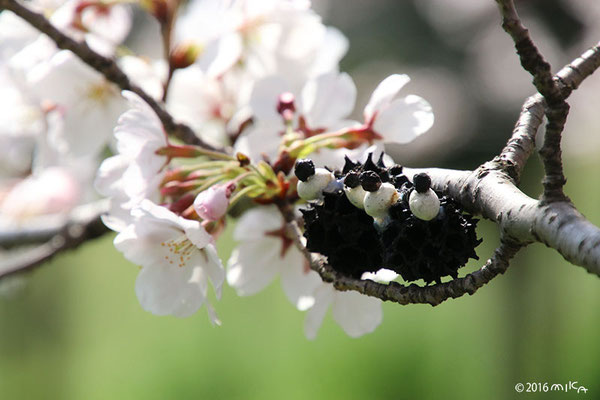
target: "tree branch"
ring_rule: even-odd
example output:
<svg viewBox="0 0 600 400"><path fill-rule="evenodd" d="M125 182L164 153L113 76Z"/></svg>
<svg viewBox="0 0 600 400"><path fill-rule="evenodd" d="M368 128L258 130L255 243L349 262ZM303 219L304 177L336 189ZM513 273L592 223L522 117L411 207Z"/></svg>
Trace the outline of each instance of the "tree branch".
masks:
<svg viewBox="0 0 600 400"><path fill-rule="evenodd" d="M13 238L8 232L1 232L2 246L15 245L17 240L21 239L34 240L47 240L45 243L21 252L13 250L13 254L5 258L0 262L0 279L13 274L31 270L64 250L73 249L87 241L101 236L110 230L103 224L100 217L107 211L107 202L103 201L93 204L82 206L72 213L69 221L59 226L47 226L37 230L32 229L17 231Z"/></svg>
<svg viewBox="0 0 600 400"><path fill-rule="evenodd" d="M545 99L547 104L546 115L548 121L543 145L540 150L540 154L546 174L543 180L544 191L542 201L546 202L563 201L569 201L563 192L563 187L566 182L562 165L561 142L561 136L569 111L569 107L565 100L565 96L561 91L551 73L551 66L544 58L533 42L528 31L521 22L515 8L513 0L496 0L498 4L503 18L502 27L512 37L523 68L533 76L533 83L537 90Z"/></svg>
<svg viewBox="0 0 600 400"><path fill-rule="evenodd" d="M521 173L528 159L535 149L535 138L539 127L543 121L545 106L544 98L539 94L535 94L527 99L523 105L522 110L514 128L512 136L496 160L500 169L509 174L518 185ZM558 83L562 95L566 100L572 91L578 88L581 82L597 70L600 66L600 43L598 43L559 71L554 78Z"/></svg>
<svg viewBox="0 0 600 400"><path fill-rule="evenodd" d="M288 235L294 242L296 246L305 256L309 262L311 269L317 272L325 282L332 283L336 290L345 291L351 290L386 301L391 301L402 305L413 304L428 304L436 306L451 298L458 298L467 293L471 295L499 274L503 274L509 266L509 261L518 251L522 246L510 241L502 242L491 257L482 268L461 278L442 283L429 286L421 286L413 284L407 286L393 281L388 284L384 284L368 280L356 279L335 271L325 260L323 256L310 253L302 242L302 234L295 220L293 212L280 207L282 214L287 221Z"/></svg>
<svg viewBox="0 0 600 400"><path fill-rule="evenodd" d="M15 0L0 0L0 10L5 9L11 11L26 21L41 32L47 35L61 49L70 50L84 62L103 75L108 81L112 82L122 89L132 91L138 95L152 108L159 118L167 132L185 143L197 145L211 150L222 151L205 142L197 136L191 128L184 124L175 122L174 118L156 101L143 90L131 82L128 77L118 66L114 60L101 55L92 50L85 42L78 42L64 34L55 27L41 14L30 10Z"/></svg>

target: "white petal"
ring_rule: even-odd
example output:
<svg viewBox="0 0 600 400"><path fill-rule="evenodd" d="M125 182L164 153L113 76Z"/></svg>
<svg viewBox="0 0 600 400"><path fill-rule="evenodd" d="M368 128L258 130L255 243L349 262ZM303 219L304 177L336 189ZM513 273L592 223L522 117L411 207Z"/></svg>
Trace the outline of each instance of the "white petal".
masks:
<svg viewBox="0 0 600 400"><path fill-rule="evenodd" d="M186 219L176 215L165 207L157 205L149 200L143 200L140 205L140 209L144 211L147 215L144 221L140 221L140 224L152 222L159 223L172 229L178 230L185 232L185 236L198 248L203 248L212 242L212 236L206 232L206 231L198 221Z"/></svg>
<svg viewBox="0 0 600 400"><path fill-rule="evenodd" d="M364 110L364 115L367 122L372 118L375 113L381 111L391 103L393 99L403 87L405 85L410 81L410 78L406 75L395 74L388 77L381 82L373 92L369 101Z"/></svg>
<svg viewBox="0 0 600 400"><path fill-rule="evenodd" d="M104 196L113 196L122 193L121 181L120 179L129 164L128 160L120 155L116 155L105 159L101 164L94 182L94 186L99 193Z"/></svg>
<svg viewBox="0 0 600 400"><path fill-rule="evenodd" d="M347 117L353 110L356 98L356 88L349 74L332 72L327 74L322 75L313 80L308 81L302 92L302 103L303 113L307 119L308 127L315 128L327 127Z"/></svg>
<svg viewBox="0 0 600 400"><path fill-rule="evenodd" d="M281 282L284 292L288 298L300 311L304 311L313 306L315 301L314 296L314 292L317 287L322 284L322 280L316 272L305 268L305 260L303 255L295 248L289 248L280 268L281 272Z"/></svg>
<svg viewBox="0 0 600 400"><path fill-rule="evenodd" d="M205 255L207 256L207 261L204 267L206 271L208 277L214 287L217 299L220 299L223 285L225 278L225 271L221 261L214 246L212 245L207 245L203 250Z"/></svg>
<svg viewBox="0 0 600 400"><path fill-rule="evenodd" d="M209 43L203 52L199 61L200 66L209 76L216 77L225 73L241 58L243 49L243 37L237 32L232 32L223 35L218 39Z"/></svg>
<svg viewBox="0 0 600 400"><path fill-rule="evenodd" d="M128 225L126 220L115 215L111 212L110 214L101 216L101 219L104 225L110 229L116 232L121 232L126 229Z"/></svg>
<svg viewBox="0 0 600 400"><path fill-rule="evenodd" d="M257 81L253 89L250 100L250 105L254 115L258 122L269 121L283 121L277 112L277 105L280 94L292 90L289 84L286 80L279 76L271 76Z"/></svg>
<svg viewBox="0 0 600 400"><path fill-rule="evenodd" d="M386 142L408 143L426 131L433 125L434 117L430 104L420 96L410 95L407 97L395 100L384 110L376 117L373 129L384 138Z"/></svg>
<svg viewBox="0 0 600 400"><path fill-rule="evenodd" d="M143 266L148 266L158 261L165 262L165 258L173 255L161 244L184 235L163 224L148 219L144 219L128 226L117 235L114 240L114 244L117 249L122 252L125 258L134 263Z"/></svg>
<svg viewBox="0 0 600 400"><path fill-rule="evenodd" d="M388 283L395 279L399 276L396 272L391 270L382 268L375 273L369 272L365 272L361 277L362 281L368 279L376 282L383 283Z"/></svg>
<svg viewBox="0 0 600 400"><path fill-rule="evenodd" d="M348 39L344 36L342 32L333 27L326 27L326 33L323 42L320 46L318 54L315 59L311 68L312 75L315 76L332 71L337 70L340 61L348 51L349 45Z"/></svg>
<svg viewBox="0 0 600 400"><path fill-rule="evenodd" d="M333 318L343 329L350 337L358 337L374 331L377 326L381 323L383 315L382 314L381 302L379 299L367 296L354 291L349 291L345 292L336 292L333 306Z"/></svg>
<svg viewBox="0 0 600 400"><path fill-rule="evenodd" d="M259 206L245 212L239 220L234 231L234 239L238 241L262 240L265 232L272 231L281 228L283 225L283 218L275 206L271 205L267 206Z"/></svg>
<svg viewBox="0 0 600 400"><path fill-rule="evenodd" d="M317 288L314 294L315 302L312 308L309 309L306 315L304 327L305 335L308 339L312 340L316 338L317 333L330 306L334 298L335 290L331 284L324 283L319 287Z"/></svg>
<svg viewBox="0 0 600 400"><path fill-rule="evenodd" d="M278 153L281 137L280 133L285 129L282 120L271 119L269 120L264 120L255 124L248 130L243 133L236 142L234 147L236 152L240 152L248 156L254 162L262 161L265 155L272 160L276 158Z"/></svg>
<svg viewBox="0 0 600 400"><path fill-rule="evenodd" d="M199 309L206 299L207 283L202 266L188 266L184 267L163 263L157 263L143 268L137 278L135 288L138 299L143 309L157 315L173 315L179 317L186 317L191 315Z"/></svg>
<svg viewBox="0 0 600 400"><path fill-rule="evenodd" d="M237 295L244 296L255 294L263 289L272 282L279 270L277 266L274 262L279 257L281 245L279 240L265 238L264 240L247 242L242 243L234 250L228 263L227 280L228 284L236 289Z"/></svg>

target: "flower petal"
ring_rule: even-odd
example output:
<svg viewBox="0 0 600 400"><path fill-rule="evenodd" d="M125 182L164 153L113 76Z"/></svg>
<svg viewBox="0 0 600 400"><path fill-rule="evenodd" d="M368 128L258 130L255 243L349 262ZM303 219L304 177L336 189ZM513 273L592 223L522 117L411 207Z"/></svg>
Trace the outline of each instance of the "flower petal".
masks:
<svg viewBox="0 0 600 400"><path fill-rule="evenodd" d="M347 117L352 111L354 107L356 99L356 88L352 79L348 74L333 72L321 75L315 79L308 81L302 91L302 107L304 115L310 128L320 128L327 127Z"/></svg>
<svg viewBox="0 0 600 400"><path fill-rule="evenodd" d="M135 290L139 301L143 309L157 315L173 315L179 317L186 317L192 315L199 309L206 299L207 285L206 277L201 266L189 267L180 267L164 263L155 263L155 264L142 268L136 280Z"/></svg>
<svg viewBox="0 0 600 400"><path fill-rule="evenodd" d="M234 250L228 263L227 280L228 284L236 289L237 294L240 296L252 295L262 290L272 282L276 275L279 269L274 261L279 257L280 247L278 240L271 238L265 238L259 241L243 242Z"/></svg>
<svg viewBox="0 0 600 400"><path fill-rule="evenodd" d="M382 316L381 300L352 291L345 292L336 292L333 304L333 318L343 329L350 337L358 337L374 331L377 326L381 323L383 315Z"/></svg>
<svg viewBox="0 0 600 400"><path fill-rule="evenodd" d="M387 108L377 115L373 127L374 131L384 137L384 141L403 143L408 143L426 131L433 125L434 117L430 104L420 96L410 95L407 97L395 100Z"/></svg>
<svg viewBox="0 0 600 400"><path fill-rule="evenodd" d="M241 58L243 49L243 37L237 32L231 32L223 35L219 38L209 43L204 50L199 61L200 68L210 76L216 77L225 73Z"/></svg>
<svg viewBox="0 0 600 400"><path fill-rule="evenodd" d="M305 336L310 340L315 339L318 331L329 308L329 306L332 302L335 294L335 290L331 284L324 283L315 290L314 296L315 302L312 308L309 309L306 316L304 326Z"/></svg>
<svg viewBox="0 0 600 400"><path fill-rule="evenodd" d="M208 277L214 287L217 299L220 299L223 285L225 278L225 271L221 261L213 244L211 244L204 247L203 251L206 257L207 257L207 261L204 267L206 271Z"/></svg>
<svg viewBox="0 0 600 400"><path fill-rule="evenodd" d="M260 80L256 82L252 91L250 99L250 105L253 112L254 116L258 122L267 122L272 121L279 122L283 128L283 123L281 118L277 112L277 105L280 94L290 91L291 88L289 83L281 76L273 75Z"/></svg>
<svg viewBox="0 0 600 400"><path fill-rule="evenodd" d="M280 271L281 271L281 282L284 292L288 298L300 311L304 311L313 306L315 301L314 296L315 289L322 284L322 280L316 272L305 268L305 260L302 254L296 248L290 248L287 252L286 257L282 259Z"/></svg>
<svg viewBox="0 0 600 400"><path fill-rule="evenodd" d="M264 233L278 229L283 226L283 219L275 206L271 205L267 206L260 206L245 212L239 220L234 231L234 239L238 241L260 240L264 239Z"/></svg>
<svg viewBox="0 0 600 400"><path fill-rule="evenodd" d="M369 101L364 110L365 121L370 121L376 112L382 111L385 107L391 103L393 99L403 87L405 85L410 81L410 78L406 75L395 74L388 77L381 82L373 92Z"/></svg>
<svg viewBox="0 0 600 400"><path fill-rule="evenodd" d="M375 273L369 272L365 272L361 277L362 281L368 279L376 282L383 283L388 283L395 279L399 276L396 272L388 269L382 268Z"/></svg>

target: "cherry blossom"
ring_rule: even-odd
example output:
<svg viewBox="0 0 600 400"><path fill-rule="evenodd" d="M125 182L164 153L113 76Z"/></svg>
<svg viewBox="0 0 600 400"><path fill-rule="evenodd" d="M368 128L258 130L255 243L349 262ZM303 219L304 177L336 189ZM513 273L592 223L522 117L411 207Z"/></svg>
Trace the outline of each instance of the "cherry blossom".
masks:
<svg viewBox="0 0 600 400"><path fill-rule="evenodd" d="M212 243L212 237L205 230L198 221L185 219L176 215L164 207L159 206L145 199L140 205L132 210L133 222L114 239L115 246L129 260L142 266L136 281L136 293L143 309L158 315L173 315L179 317L186 317L195 313L205 303L212 323L220 324L207 300L209 280L214 288L217 298L220 298L222 285L225 277L224 269Z"/></svg>
<svg viewBox="0 0 600 400"><path fill-rule="evenodd" d="M164 174L161 170L166 162L166 158L155 153L158 149L167 146L168 142L160 121L152 109L141 99L131 92L124 91L123 95L128 101L131 108L120 117L114 133L118 155L106 159L100 166L96 180L95 186L99 193L111 199L111 211L105 219L105 223L113 230L121 231L129 216L129 211L144 199L157 200L159 195L159 184Z"/></svg>
<svg viewBox="0 0 600 400"><path fill-rule="evenodd" d="M107 145L111 133L118 116L124 109L124 103L114 85L110 83L99 73L86 65L69 51L59 51L46 63L40 64L31 70L29 74L29 82L34 92L40 100L57 107L65 116L64 143L70 153L84 155L95 154Z"/></svg>
<svg viewBox="0 0 600 400"><path fill-rule="evenodd" d="M269 0L243 0L228 4L206 1L193 2L178 24L178 36L180 40L195 40L204 46L204 52L199 61L201 68L211 76L219 76L240 62L257 78L277 73L286 72L288 77L303 82L307 77L332 70L337 64L347 49L347 41L339 31L324 26L319 16L310 9L310 1Z"/></svg>
<svg viewBox="0 0 600 400"><path fill-rule="evenodd" d="M242 135L236 144L236 149L245 153L255 160L260 160L263 154L273 158L277 155L282 134L285 130L284 120L277 112L277 103L280 95L287 92L294 94L297 101L297 118L295 122L300 128L300 132L303 136L308 137L330 130L335 130L347 125L358 123L346 120L354 106L356 95L356 89L352 80L346 73L331 72L317 77L308 81L298 93L294 93L291 83L281 76L271 76L258 81L254 86L250 99L249 104L254 120L254 126ZM344 156L340 155L337 159L342 160Z"/></svg>
<svg viewBox="0 0 600 400"><path fill-rule="evenodd" d="M322 282L317 273L309 269L303 256L285 235L285 227L283 219L274 206L257 207L247 212L240 218L233 237L241 242L234 251L228 263L227 282L242 296L254 294L265 288L279 274L284 292L291 302L301 311L308 310L305 322L305 334L310 339L314 339L328 308L332 306L335 321L353 338L373 331L382 321L381 301L355 293L336 291L331 284Z"/></svg>

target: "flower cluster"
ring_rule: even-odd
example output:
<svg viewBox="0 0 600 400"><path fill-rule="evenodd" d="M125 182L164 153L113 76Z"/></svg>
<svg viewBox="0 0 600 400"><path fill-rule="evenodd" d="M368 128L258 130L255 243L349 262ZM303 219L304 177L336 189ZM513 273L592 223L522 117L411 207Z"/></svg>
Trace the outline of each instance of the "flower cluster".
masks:
<svg viewBox="0 0 600 400"><path fill-rule="evenodd" d="M129 261L142 266L134 289L143 308L157 315L189 316L205 305L212 323L220 323L208 298L210 285L219 299L225 281L243 296L259 292L279 275L285 293L295 307L306 312L305 334L313 339L330 306L334 319L353 338L372 331L382 320L381 301L353 292L338 292L311 269L289 235L283 214L301 219L297 205L305 199L321 201L304 212L309 249L328 255L330 262L356 278L390 281L398 275L380 267L389 267L407 278L396 253L382 250L388 246L404 246L398 233L390 239L372 219L402 232L402 212L410 209L410 218L435 219L427 216L438 197L416 182L417 190L404 202L395 202L402 176L365 156L370 151L381 151L385 142L407 143L428 130L434 122L430 105L419 96L400 94L409 79L406 75L391 75L379 84L366 105L360 122L349 119L355 107L357 90L350 76L337 67L349 44L339 30L325 26L307 1L276 0L196 1L180 7L179 2L157 0L140 2L141 8L155 17L163 35L166 59L151 60L122 45L131 23L131 3L81 0L48 2L36 0L30 6L43 9L55 26L105 55L114 57L133 82L164 105L177 121L189 125L210 149L172 139L151 107L133 92L122 92L70 52L58 50L46 37L36 35L11 13L2 13L0 19L23 30L0 33L6 37L0 49L7 60L0 65L0 76L9 94L5 107L0 107L0 141L24 148L17 158L1 160L13 168L0 207L9 207L10 193L22 185L37 186L47 178L64 187L63 196L48 195L42 208L27 208L41 214L69 208L95 197L90 181L96 169L95 192L110 200L110 212L102 217L106 225L117 233L114 243ZM240 215L233 237L238 243L225 267L215 251L215 242L229 220L228 214ZM447 215L454 215L448 199L438 200ZM332 226L342 227L343 235L332 237ZM365 163L343 163L347 156ZM323 166L343 169L334 175ZM448 226L465 222L457 216ZM295 164L310 155L311 162Z"/></svg>

